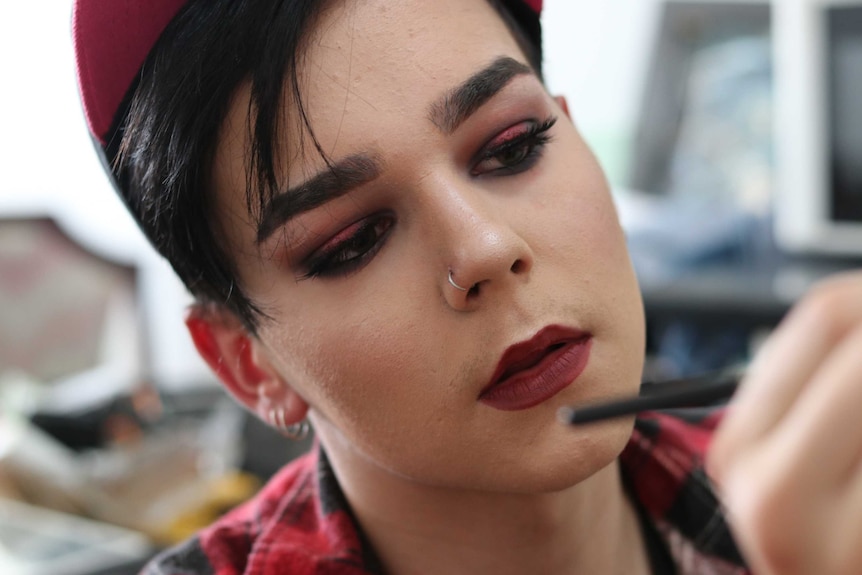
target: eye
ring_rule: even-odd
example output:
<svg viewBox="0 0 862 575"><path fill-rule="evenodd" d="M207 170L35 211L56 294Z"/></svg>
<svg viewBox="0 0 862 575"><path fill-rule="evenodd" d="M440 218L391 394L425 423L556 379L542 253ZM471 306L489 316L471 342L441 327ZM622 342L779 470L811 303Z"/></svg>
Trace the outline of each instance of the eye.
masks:
<svg viewBox="0 0 862 575"><path fill-rule="evenodd" d="M520 173L532 167L539 158L546 144L551 141L551 137L548 133L556 122L556 118L551 118L542 123L535 121L524 122L508 129L491 141L480 154L474 165L471 173L475 176L491 174L495 175L510 175Z"/></svg>
<svg viewBox="0 0 862 575"><path fill-rule="evenodd" d="M303 263L304 272L301 279L317 277L336 277L348 275L359 270L373 258L384 244L395 222L394 217L390 214L380 214L353 224L340 232L309 256Z"/></svg>

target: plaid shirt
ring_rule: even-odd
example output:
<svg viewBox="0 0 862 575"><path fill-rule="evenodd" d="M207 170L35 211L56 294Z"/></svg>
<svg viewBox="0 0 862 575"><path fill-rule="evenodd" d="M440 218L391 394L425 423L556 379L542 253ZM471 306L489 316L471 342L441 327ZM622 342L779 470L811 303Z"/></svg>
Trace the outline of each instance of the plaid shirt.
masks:
<svg viewBox="0 0 862 575"><path fill-rule="evenodd" d="M317 449L287 466L251 501L234 510L187 542L160 555L144 571L144 575L354 575L383 574L382 566L359 529L323 452ZM702 464L704 452L722 412L713 410L680 411L644 414L638 419L631 439L620 458L624 481L639 509L654 568L683 575L743 575L748 573L726 525L721 507L705 475ZM668 567L656 567L656 546L667 558Z"/></svg>

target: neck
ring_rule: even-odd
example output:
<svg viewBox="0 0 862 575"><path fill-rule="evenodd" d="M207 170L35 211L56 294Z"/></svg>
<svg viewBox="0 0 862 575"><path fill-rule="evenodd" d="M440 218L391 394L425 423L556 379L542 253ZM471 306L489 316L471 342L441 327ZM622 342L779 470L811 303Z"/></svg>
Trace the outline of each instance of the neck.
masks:
<svg viewBox="0 0 862 575"><path fill-rule="evenodd" d="M336 448L328 455L351 507L389 575L417 575L431 573L445 573L454 575L492 573L502 575L530 573L565 575L578 573L645 574L649 572L646 552L635 511L625 493L616 461L578 484L560 492L531 494L490 493L452 489L423 485L380 469L357 454Z"/></svg>

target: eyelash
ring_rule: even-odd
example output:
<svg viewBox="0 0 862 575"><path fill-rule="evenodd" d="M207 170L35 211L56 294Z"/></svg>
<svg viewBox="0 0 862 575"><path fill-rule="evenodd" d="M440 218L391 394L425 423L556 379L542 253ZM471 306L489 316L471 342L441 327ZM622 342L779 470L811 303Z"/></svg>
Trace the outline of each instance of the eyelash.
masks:
<svg viewBox="0 0 862 575"><path fill-rule="evenodd" d="M304 266L306 270L299 280L317 277L327 277L346 276L358 270L374 257L383 245L393 226L395 219L391 213L386 213L373 216L360 223L358 228L349 238L334 246L317 252L305 261ZM370 238L374 243L366 249L364 242ZM350 252L355 252L361 250L357 255L349 256Z"/></svg>
<svg viewBox="0 0 862 575"><path fill-rule="evenodd" d="M392 213L384 213L371 217L360 223L358 229L349 238L334 246L316 252L304 262L305 273L298 279L302 280L319 277L344 277L358 271L372 259L383 246L396 221ZM544 146L553 139L548 133L557 121L557 117L552 117L541 123L531 122L528 129L493 147L482 151L474 162L471 172L474 176L495 175L514 175L529 170L541 156ZM494 159L499 161L502 155L516 151L524 152L524 156L520 158L512 165L507 165L487 170L479 170L480 165ZM368 246L366 240L371 240L372 244ZM354 255L348 255L352 252L359 252Z"/></svg>
<svg viewBox="0 0 862 575"><path fill-rule="evenodd" d="M518 174L530 169L541 156L544 146L553 139L548 133L557 121L557 117L551 117L540 124L536 122L530 122L527 130L516 135L504 142L480 153L472 171L473 176L480 176L492 174L505 176ZM519 151L524 152L524 156L517 160L514 165L504 165L500 167L487 170L478 169L482 163L495 159L499 160L503 154Z"/></svg>

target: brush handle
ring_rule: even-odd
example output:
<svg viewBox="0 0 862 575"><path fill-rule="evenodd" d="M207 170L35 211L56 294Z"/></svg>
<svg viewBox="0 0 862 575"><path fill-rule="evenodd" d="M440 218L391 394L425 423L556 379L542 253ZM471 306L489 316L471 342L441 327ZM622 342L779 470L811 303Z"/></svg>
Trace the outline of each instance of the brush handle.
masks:
<svg viewBox="0 0 862 575"><path fill-rule="evenodd" d="M738 368L709 376L644 385L641 395L633 397L590 405L562 408L559 415L562 422L571 425L581 425L613 418L633 415L643 411L708 405L730 398L736 390L741 379L741 374Z"/></svg>

